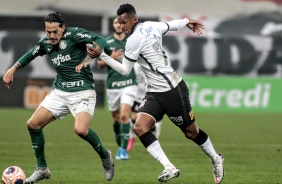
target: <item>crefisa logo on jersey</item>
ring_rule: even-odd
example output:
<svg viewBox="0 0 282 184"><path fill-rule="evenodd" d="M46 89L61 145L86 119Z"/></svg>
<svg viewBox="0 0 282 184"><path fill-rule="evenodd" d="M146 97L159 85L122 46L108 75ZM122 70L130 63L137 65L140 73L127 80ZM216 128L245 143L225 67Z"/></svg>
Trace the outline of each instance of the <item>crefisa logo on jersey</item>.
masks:
<svg viewBox="0 0 282 184"><path fill-rule="evenodd" d="M63 39L61 42L60 40L59 47L62 51L63 50L66 49L67 45L67 44Z"/></svg>

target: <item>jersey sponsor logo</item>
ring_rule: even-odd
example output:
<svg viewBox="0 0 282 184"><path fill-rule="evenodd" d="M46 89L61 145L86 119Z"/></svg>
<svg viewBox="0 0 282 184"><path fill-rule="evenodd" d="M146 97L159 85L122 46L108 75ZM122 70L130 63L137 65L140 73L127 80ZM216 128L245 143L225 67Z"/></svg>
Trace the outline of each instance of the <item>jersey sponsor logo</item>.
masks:
<svg viewBox="0 0 282 184"><path fill-rule="evenodd" d="M69 54L64 56L62 54L58 54L56 58L53 58L51 59L54 65L58 65L58 67L61 63L71 60L71 56Z"/></svg>
<svg viewBox="0 0 282 184"><path fill-rule="evenodd" d="M115 41L114 39L110 39L112 40L109 40L108 39L107 44L111 43Z"/></svg>
<svg viewBox="0 0 282 184"><path fill-rule="evenodd" d="M151 26L148 28L140 28L140 32L145 36L147 37L150 36L151 31L152 33L153 28Z"/></svg>
<svg viewBox="0 0 282 184"><path fill-rule="evenodd" d="M194 120L195 116L193 111L190 111L189 114L191 120Z"/></svg>
<svg viewBox="0 0 282 184"><path fill-rule="evenodd" d="M91 38L91 36L92 35L79 33L76 35L82 38Z"/></svg>
<svg viewBox="0 0 282 184"><path fill-rule="evenodd" d="M127 86L133 84L133 80L131 79L123 81L116 81L112 82L112 87L122 87Z"/></svg>
<svg viewBox="0 0 282 184"><path fill-rule="evenodd" d="M67 32L62 36L65 38L70 35L71 35L71 32Z"/></svg>
<svg viewBox="0 0 282 184"><path fill-rule="evenodd" d="M39 44L34 50L32 53L33 56L34 54L35 56L36 52L37 54L40 48Z"/></svg>
<svg viewBox="0 0 282 184"><path fill-rule="evenodd" d="M50 40L46 40L42 43L47 44L51 43L50 42Z"/></svg>
<svg viewBox="0 0 282 184"><path fill-rule="evenodd" d="M183 124L184 120L183 122L183 117L182 116L179 116L175 117L169 117L170 120L176 124L179 125Z"/></svg>
<svg viewBox="0 0 282 184"><path fill-rule="evenodd" d="M83 86L84 85L84 81L83 80L79 80L79 81L64 82L62 82L62 86L66 88L70 88L74 87Z"/></svg>
<svg viewBox="0 0 282 184"><path fill-rule="evenodd" d="M144 106L147 100L148 99L143 99L139 106L139 109Z"/></svg>
<svg viewBox="0 0 282 184"><path fill-rule="evenodd" d="M48 54L52 49L52 47L50 47L46 49L47 51Z"/></svg>
<svg viewBox="0 0 282 184"><path fill-rule="evenodd" d="M61 40L59 44L59 48L62 50L66 49L67 45L66 41L62 40Z"/></svg>

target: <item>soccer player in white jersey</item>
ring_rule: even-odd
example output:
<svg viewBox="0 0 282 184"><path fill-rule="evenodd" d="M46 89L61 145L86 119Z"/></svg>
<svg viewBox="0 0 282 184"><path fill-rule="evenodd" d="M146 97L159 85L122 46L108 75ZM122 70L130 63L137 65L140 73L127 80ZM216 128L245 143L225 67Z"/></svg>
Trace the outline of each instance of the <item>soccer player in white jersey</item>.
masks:
<svg viewBox="0 0 282 184"><path fill-rule="evenodd" d="M165 114L184 133L185 137L195 142L201 148L204 153L210 157L213 167L214 183L221 183L224 177L224 170L223 166L224 160L223 155L216 152L208 135L198 127L190 104L188 88L182 79L173 69L169 63L166 51L162 48L162 36L168 31L175 31L185 27L189 28L198 35L202 34L203 25L197 21L185 18L168 22L139 22L135 9L131 4L123 4L117 9L118 20L121 25L124 32L129 35L122 63L117 62L103 52L99 46L94 41L95 48L89 45L87 48L88 55L91 57L99 57L114 69L124 75L127 75L131 70L137 61L145 75L147 83L147 93L140 106L136 122L134 128L134 132L151 155L165 167L163 171L157 179L161 182L166 182L180 175L180 170L175 167L170 161L162 149L158 140L151 131L151 129L157 121L161 120ZM77 72L90 63L84 63L76 67Z"/></svg>

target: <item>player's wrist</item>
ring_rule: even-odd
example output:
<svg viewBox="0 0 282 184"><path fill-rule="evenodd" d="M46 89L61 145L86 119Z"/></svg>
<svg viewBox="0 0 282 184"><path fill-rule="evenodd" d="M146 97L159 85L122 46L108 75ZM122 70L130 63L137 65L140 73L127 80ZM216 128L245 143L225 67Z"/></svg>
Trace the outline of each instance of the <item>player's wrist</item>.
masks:
<svg viewBox="0 0 282 184"><path fill-rule="evenodd" d="M186 20L186 25L188 25L190 21L189 20L188 18L184 18L185 22Z"/></svg>

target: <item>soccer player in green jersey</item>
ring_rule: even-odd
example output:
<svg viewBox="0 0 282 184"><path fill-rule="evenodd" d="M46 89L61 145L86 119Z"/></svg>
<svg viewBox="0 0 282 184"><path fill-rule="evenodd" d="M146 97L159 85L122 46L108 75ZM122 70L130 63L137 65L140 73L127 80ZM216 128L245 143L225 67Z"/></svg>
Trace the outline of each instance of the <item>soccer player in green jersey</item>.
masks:
<svg viewBox="0 0 282 184"><path fill-rule="evenodd" d="M82 28L74 27L66 27L63 19L59 12L47 15L44 20L45 26L46 36L41 39L38 43L18 60L6 73L3 78L3 82L8 89L13 81L13 73L29 64L32 60L38 56L49 55L57 74L53 84L54 89L48 94L27 122L27 125L36 159L37 163L34 172L26 181L26 183L34 183L41 180L50 178L50 171L47 166L44 149L45 143L43 129L46 125L55 120L64 118L67 114L71 113L74 117L74 129L77 135L89 143L101 158L106 180L111 180L114 175L114 164L111 156L111 152L104 147L97 134L90 127L90 123L93 116L96 102L95 84L89 67L80 73L75 73L75 66L82 62L86 56L86 44L94 41L99 43L103 49L106 44L106 40L92 32L86 30Z"/></svg>
<svg viewBox="0 0 282 184"><path fill-rule="evenodd" d="M118 146L118 150L116 156L116 160L128 160L128 155L127 150L126 150L129 138L130 126L130 120L131 108L134 102L134 96L137 90L136 76L133 69L126 77L122 75L110 67L102 60L98 60L98 64L99 68L103 68L107 67L108 73L106 82L107 94L108 105L113 117L113 127L116 141ZM121 61L127 38L125 34L122 30L117 18L114 18L113 23L113 27L114 31L113 35L106 38L107 44L104 49L104 52L119 61Z"/></svg>

